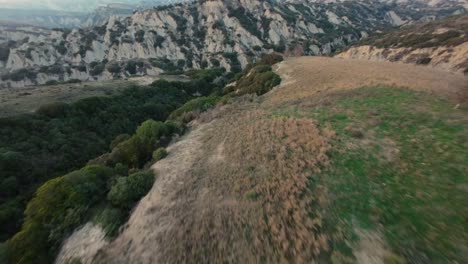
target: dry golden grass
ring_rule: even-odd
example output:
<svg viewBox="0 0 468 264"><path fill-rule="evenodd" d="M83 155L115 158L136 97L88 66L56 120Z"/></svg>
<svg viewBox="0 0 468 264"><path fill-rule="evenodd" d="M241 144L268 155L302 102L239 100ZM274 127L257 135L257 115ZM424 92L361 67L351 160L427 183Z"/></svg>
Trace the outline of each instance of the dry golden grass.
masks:
<svg viewBox="0 0 468 264"><path fill-rule="evenodd" d="M311 211L311 204L320 201L320 192L313 194L306 191L309 178L320 171L321 167L327 164L326 154L332 132L318 130L313 122L307 119L275 118L261 110L245 110L239 114L237 108L224 110L223 117L214 122L213 130L203 138L203 158L192 167L193 180L184 183L184 194L196 192L198 197L180 207L184 216L178 219L167 235L166 246L162 253L162 262L175 263L200 262L219 263L219 262L248 263L264 261L276 263L294 260L298 263L310 262L322 251L328 249L327 237L320 232L322 220L318 213Z"/></svg>
<svg viewBox="0 0 468 264"><path fill-rule="evenodd" d="M468 77L461 74L450 73L428 67L397 63L356 60L348 60L335 58L317 57L300 57L289 59L279 64L277 71L285 81L279 88L274 90L267 95L266 106L273 107L288 104L292 104L298 101L305 101L312 98L319 98L325 94L348 89L353 89L365 86L374 86L378 85L402 87L444 96L449 98L458 103L468 103Z"/></svg>
<svg viewBox="0 0 468 264"><path fill-rule="evenodd" d="M226 165L214 164L210 170L216 174L214 189L224 189L223 193L229 193L237 199L243 202L252 203L252 212L246 211L246 219L251 227L251 242L250 249L253 255L274 262L292 260L299 263L311 261L320 252L328 248L326 236L320 233L321 223L321 217L315 212L310 211L311 203L320 201L320 193L313 194L305 192L310 177L318 173L321 167L326 165L328 161L326 154L329 148L329 140L333 133L329 131L319 131L311 120L290 118L275 118L261 110L252 110L237 116L230 116L219 123L218 130L213 140L222 144Z"/></svg>
<svg viewBox="0 0 468 264"><path fill-rule="evenodd" d="M267 112L257 109L257 103L242 103L237 106L229 105L217 110L223 117L201 126L205 133L191 132L199 135L197 141L183 142L184 148L192 148L190 163L185 164L187 150L169 150L170 156L155 165L159 177L156 189L164 188L163 199L155 191L143 200L129 223L129 227L117 241L97 257L98 263L222 263L249 263L256 262L279 263L284 262L311 263L321 251L328 249L328 237L321 233L322 218L319 213L312 210L314 203L324 202L320 187L313 192L307 188L310 178L317 174L328 161L326 154L330 147L329 140L334 136L331 130L319 130L311 120L273 117ZM143 240L138 234L144 234ZM154 249L147 245L155 245Z"/></svg>

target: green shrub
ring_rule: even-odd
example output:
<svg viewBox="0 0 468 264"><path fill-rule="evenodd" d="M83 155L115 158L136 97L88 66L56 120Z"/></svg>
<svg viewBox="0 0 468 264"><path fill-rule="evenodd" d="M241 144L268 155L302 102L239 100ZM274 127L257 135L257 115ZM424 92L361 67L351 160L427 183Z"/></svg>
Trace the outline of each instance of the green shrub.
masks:
<svg viewBox="0 0 468 264"><path fill-rule="evenodd" d="M217 96L211 96L209 97L202 97L191 100L178 109L171 113L169 119L174 120L180 121L186 123L192 121L198 114L207 110L215 106L221 98Z"/></svg>
<svg viewBox="0 0 468 264"><path fill-rule="evenodd" d="M13 72L2 76L2 80L4 81L8 80L17 81L21 81L27 79L31 80L35 80L37 76L37 74L35 71L28 69L20 69L18 70Z"/></svg>
<svg viewBox="0 0 468 264"><path fill-rule="evenodd" d="M177 67L181 69L183 69L185 67L186 63L187 62L183 59L181 59L177 61Z"/></svg>
<svg viewBox="0 0 468 264"><path fill-rule="evenodd" d="M130 139L131 136L128 134L121 134L119 135L111 142L110 147L111 151L113 149L119 144L129 139Z"/></svg>
<svg viewBox="0 0 468 264"><path fill-rule="evenodd" d="M281 78L276 74L272 70L271 64L272 65L283 60L282 56L278 54L271 54L263 56L261 60L254 64L249 64L242 73L235 75L234 79L236 82L236 86L225 87L224 93L227 94L236 91L238 92L237 95L252 94L262 95L266 93L276 86L281 83Z"/></svg>
<svg viewBox="0 0 468 264"><path fill-rule="evenodd" d="M0 61L7 61L9 57L10 51L10 47L6 46L0 46Z"/></svg>
<svg viewBox="0 0 468 264"><path fill-rule="evenodd" d="M122 69L120 65L119 64L114 62L115 63L112 63L107 66L107 70L111 73L116 74L120 73L121 69Z"/></svg>
<svg viewBox="0 0 468 264"><path fill-rule="evenodd" d="M65 45L65 42L63 41L61 41L59 45L55 46L56 49L59 54L64 55L66 54L68 50L67 49Z"/></svg>
<svg viewBox="0 0 468 264"><path fill-rule="evenodd" d="M137 42L142 43L144 41L145 31L143 30L138 30L135 34L135 39Z"/></svg>
<svg viewBox="0 0 468 264"><path fill-rule="evenodd" d="M101 226L105 232L107 237L114 237L116 236L121 225L124 224L127 218L127 213L123 210L119 208L115 208L109 205L104 208L104 209L99 211L94 217L93 222Z"/></svg>
<svg viewBox="0 0 468 264"><path fill-rule="evenodd" d="M282 61L283 61L283 57L279 54L275 53L271 53L271 54L264 55L261 59L260 63L263 64L273 65Z"/></svg>
<svg viewBox="0 0 468 264"><path fill-rule="evenodd" d="M161 147L154 151L152 156L154 161L158 161L162 159L163 159L168 156L168 151L167 153L166 149Z"/></svg>
<svg viewBox="0 0 468 264"><path fill-rule="evenodd" d="M210 60L211 64L215 67L220 67L220 61L216 59L212 58Z"/></svg>
<svg viewBox="0 0 468 264"><path fill-rule="evenodd" d="M69 79L69 80L64 83L70 84L79 83L83 82L79 79Z"/></svg>
<svg viewBox="0 0 468 264"><path fill-rule="evenodd" d="M39 71L40 72L50 74L59 75L64 73L64 69L62 65L54 64L56 65L46 66L42 66Z"/></svg>
<svg viewBox="0 0 468 264"><path fill-rule="evenodd" d="M164 37L157 35L155 38L154 43L154 47L157 48L162 48L162 44L164 43L165 39Z"/></svg>
<svg viewBox="0 0 468 264"><path fill-rule="evenodd" d="M131 60L127 62L125 69L129 74L133 75L137 73L137 67L141 67L140 68L144 66L144 63L141 61L139 61Z"/></svg>
<svg viewBox="0 0 468 264"><path fill-rule="evenodd" d="M185 74L193 80L204 80L208 82L212 82L213 81L217 78L221 76L225 73L225 69L223 68L210 68L212 69L192 70L185 72Z"/></svg>
<svg viewBox="0 0 468 264"><path fill-rule="evenodd" d="M7 253L7 249L5 244L4 243L0 243L0 263L8 263Z"/></svg>
<svg viewBox="0 0 468 264"><path fill-rule="evenodd" d="M77 171L73 172L62 177L56 178L45 183L38 189L34 198L29 202L25 212L25 219L21 231L15 235L12 239L7 242L7 247L10 259L14 263L51 263L53 260L64 238L77 227L84 222L87 210L91 206L102 200L105 195L107 182L114 174L112 169L100 166L89 166Z"/></svg>
<svg viewBox="0 0 468 264"><path fill-rule="evenodd" d="M114 164L121 163L133 168L138 168L142 166L152 158L153 149L160 147L161 143L166 141L174 133L178 132L179 128L174 123L168 122L165 123L152 120L148 120L138 127L136 134L127 140L117 145L113 150L110 158Z"/></svg>
<svg viewBox="0 0 468 264"><path fill-rule="evenodd" d="M42 115L52 118L54 118L64 116L66 110L68 106L66 103L60 102L54 102L56 103L52 103L39 107L36 111L36 113Z"/></svg>
<svg viewBox="0 0 468 264"><path fill-rule="evenodd" d="M252 94L254 93L258 95L262 95L266 93L276 86L281 83L281 79L278 75L271 71L271 67L267 65L260 65L255 67L251 70L249 74L248 74L243 77L237 82L236 89L239 95L248 94Z"/></svg>
<svg viewBox="0 0 468 264"><path fill-rule="evenodd" d="M270 65L266 65L262 64L260 65L254 66L254 68L252 69L256 74L272 71L272 67Z"/></svg>
<svg viewBox="0 0 468 264"><path fill-rule="evenodd" d="M105 68L105 63L96 63L98 64L90 65L92 67L90 71L90 73L92 76L96 76L102 74L104 72Z"/></svg>
<svg viewBox="0 0 468 264"><path fill-rule="evenodd" d="M58 85L60 82L56 80L49 80L43 85L49 86L54 85Z"/></svg>
<svg viewBox="0 0 468 264"><path fill-rule="evenodd" d="M123 208L129 209L147 193L152 187L155 180L155 177L152 171L148 171L146 172L141 172L133 174L127 177L122 177L118 178L116 183L111 189L107 196L107 198L113 205L118 207Z"/></svg>
<svg viewBox="0 0 468 264"><path fill-rule="evenodd" d="M261 40L261 33L257 26L257 22L258 22L254 16L250 13L246 11L243 7L240 7L236 9L231 9L231 8L227 11L229 11L228 15L231 17L236 17L237 19L240 23L248 32L257 37Z"/></svg>

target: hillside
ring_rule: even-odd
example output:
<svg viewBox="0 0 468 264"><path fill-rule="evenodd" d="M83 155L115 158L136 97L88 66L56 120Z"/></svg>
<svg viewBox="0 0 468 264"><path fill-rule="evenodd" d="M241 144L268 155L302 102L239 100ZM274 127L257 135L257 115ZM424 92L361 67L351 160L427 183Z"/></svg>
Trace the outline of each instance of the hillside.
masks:
<svg viewBox="0 0 468 264"><path fill-rule="evenodd" d="M430 4L423 1L397 1L399 2L373 0L369 1L317 1L313 0L269 1L245 1L205 0L140 11L123 20L112 17L104 25L89 29L59 30L51 30L46 37L39 40L32 38L14 39L0 46L0 87L21 87L45 83L51 80L67 81L71 79L88 80L105 80L133 75L156 75L162 72L176 72L192 68L223 67L230 71L237 72L262 54L274 51L283 52L287 55L327 55L369 35L373 31L416 21L437 19L445 16L466 12L463 1L452 1L442 4Z"/></svg>
<svg viewBox="0 0 468 264"><path fill-rule="evenodd" d="M464 14L447 18L443 20L405 26L394 30L384 34L377 35L363 41L359 44L336 56L338 57L370 60L399 62L426 65L452 71L468 74L468 15Z"/></svg>
<svg viewBox="0 0 468 264"><path fill-rule="evenodd" d="M151 166L157 177L152 189L138 204L120 235L111 242L105 241L98 225L80 229L66 242L58 263L77 257L87 263L151 263L224 262L239 263L268 262L383 263L442 263L463 262L467 253L463 246L468 234L463 228L467 180L466 176L468 153L466 147L466 107L467 77L460 74L448 75L443 71L409 65L324 58L303 57L287 60L276 67L283 81L280 86L261 97L249 95L231 100L201 115L193 122L189 133L168 147L169 156Z"/></svg>
<svg viewBox="0 0 468 264"><path fill-rule="evenodd" d="M90 16L89 27L70 29L33 26L20 22L0 22L0 264L302 263L361 264L462 264L468 259L468 132L468 0L200 0L147 8L147 4L170 0L147 0L127 16L130 7L123 3L102 6ZM46 5L55 10L93 9L99 2L88 0L42 1L18 0L15 4Z"/></svg>

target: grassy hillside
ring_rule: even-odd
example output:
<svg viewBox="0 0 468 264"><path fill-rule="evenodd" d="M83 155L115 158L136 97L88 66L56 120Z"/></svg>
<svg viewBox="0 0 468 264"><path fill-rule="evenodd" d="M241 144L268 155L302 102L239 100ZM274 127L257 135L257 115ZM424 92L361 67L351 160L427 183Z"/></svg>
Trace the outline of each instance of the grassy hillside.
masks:
<svg viewBox="0 0 468 264"><path fill-rule="evenodd" d="M463 263L468 253L465 246L468 240L466 207L468 178L468 158L466 77L417 66L323 58L296 58L271 66L283 58L269 55L234 78L235 83L213 94L207 85L205 95L188 101L170 114L167 122L146 121L131 135L120 135L112 143L110 152L90 161L87 167L48 181L40 187L25 211L26 219L20 232L0 248L0 259L4 249L13 263L48 263L54 258L62 241L76 228L87 221L95 221L109 236L110 242L90 257L94 263L185 263L189 262L280 263ZM156 82L155 88L202 88L204 83L176 83ZM172 134L181 132L180 124L188 124L189 132L171 144ZM188 75L216 77L216 71L198 71ZM118 228L126 222L125 228L119 232ZM157 177L146 171L150 167ZM274 67L281 77L271 71Z"/></svg>
<svg viewBox="0 0 468 264"><path fill-rule="evenodd" d="M198 115L190 133L168 149L169 156L152 167L158 174L158 186L140 203L127 227L118 238L96 255L96 263L161 261L171 263L199 262L274 263L428 263L462 263L468 254L464 245L468 239L465 208L468 162L466 117L468 113L466 102L459 103L465 78L410 65L348 61L326 58L297 58L288 60L277 66L283 82L271 91L260 96L250 94L231 98L228 102ZM227 88L241 94L243 89L235 89L249 79L248 74L240 77L235 88ZM127 252L120 250L129 244ZM450 84L441 88L440 83Z"/></svg>
<svg viewBox="0 0 468 264"><path fill-rule="evenodd" d="M165 148L174 135L183 133L184 125L219 102L237 96L235 92L223 92L220 85L224 82L224 68L188 72L192 82L170 82L163 80L156 81L148 87L135 87L125 90L119 95L108 97L94 97L80 100L72 104L54 103L40 107L35 114L1 119L0 135L4 140L5 147L0 150L0 164L5 173L2 177L2 206L0 212L2 224L2 238L8 238L22 223L21 228L13 237L0 246L0 260L9 263L51 263L56 257L65 239L77 228L88 221L92 221L99 225L110 239L117 234L120 227L127 219L134 206L151 188L155 179L153 172L147 171L149 164L165 158L168 154ZM280 81L269 65L266 70L259 72L247 70L243 75L249 74L253 78L238 85L238 91L248 84L251 93L264 94ZM149 119L141 124L132 135L123 134L142 118ZM257 66L282 60L282 56L267 56L272 62L258 61ZM50 144L49 148L33 147L34 143ZM23 220L20 213L27 202ZM32 190L36 190L33 197L29 202ZM58 162L54 163L49 162L53 157ZM88 160L88 165L78 170ZM109 144L110 152L104 153ZM27 171L34 173L24 176ZM37 127L29 132L29 127ZM170 121L162 122L169 117ZM195 98L194 94L202 95Z"/></svg>
<svg viewBox="0 0 468 264"><path fill-rule="evenodd" d="M332 259L352 263L361 256L354 251L367 239L372 240L374 250L382 250L384 259L391 263L445 263L449 261L463 262L464 256L463 241L467 241L465 203L468 165L467 136L468 127L464 118L468 113L468 108L454 110L448 101L421 93L389 87L365 87L348 92L340 92L329 95L326 105L318 103L312 107L295 107L277 111L274 115L311 119L317 122L318 127L332 129L336 132L329 155L330 165L321 173L311 179L309 189L325 188L326 205L319 205L324 224L324 230L329 238L332 248L329 252Z"/></svg>

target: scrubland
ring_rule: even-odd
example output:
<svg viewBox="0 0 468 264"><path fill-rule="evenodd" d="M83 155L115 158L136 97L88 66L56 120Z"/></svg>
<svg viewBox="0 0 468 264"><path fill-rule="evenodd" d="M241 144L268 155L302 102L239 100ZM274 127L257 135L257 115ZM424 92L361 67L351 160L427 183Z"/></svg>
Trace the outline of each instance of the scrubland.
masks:
<svg viewBox="0 0 468 264"><path fill-rule="evenodd" d="M417 66L304 57L287 60L275 66L282 79L282 84L263 96L249 95L230 98L205 112L198 112L188 133L168 148L168 156L152 167L159 176L153 188L137 207L121 235L98 253L95 263L163 263L212 262L241 263L261 262L268 263L462 263L467 255L466 208L468 159L467 136L466 77Z"/></svg>

